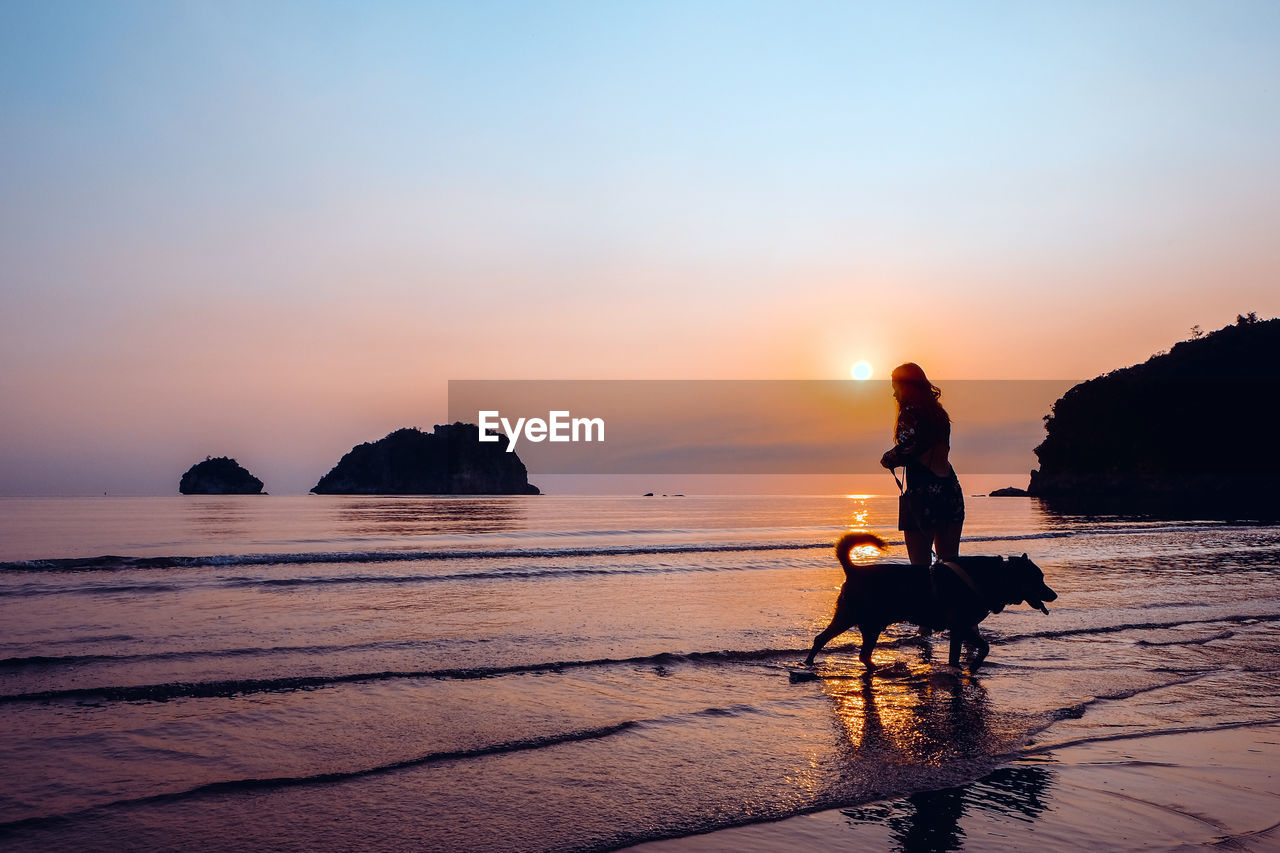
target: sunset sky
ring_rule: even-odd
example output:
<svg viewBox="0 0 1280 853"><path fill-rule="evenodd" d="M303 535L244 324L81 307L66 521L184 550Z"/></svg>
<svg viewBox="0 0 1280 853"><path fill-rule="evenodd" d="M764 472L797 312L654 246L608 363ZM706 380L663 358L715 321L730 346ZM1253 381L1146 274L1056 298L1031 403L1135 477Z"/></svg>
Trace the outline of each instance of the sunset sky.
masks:
<svg viewBox="0 0 1280 853"><path fill-rule="evenodd" d="M573 2L331 3L5 0L0 14L0 494L173 493L182 470L207 455L234 455L278 494L305 492L350 447L404 426L443 422L448 379L846 379L853 361L869 361L877 379L902 360L917 360L945 390L945 379L1082 379L1145 359L1191 333L1230 324L1239 312L1280 315L1280 2L928 3Z"/></svg>

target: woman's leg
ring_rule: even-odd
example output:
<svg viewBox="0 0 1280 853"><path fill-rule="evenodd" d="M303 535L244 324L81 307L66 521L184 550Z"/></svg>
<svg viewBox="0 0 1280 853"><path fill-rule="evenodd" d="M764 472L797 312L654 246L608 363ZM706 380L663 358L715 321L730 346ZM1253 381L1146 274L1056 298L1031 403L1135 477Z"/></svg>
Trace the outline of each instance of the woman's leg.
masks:
<svg viewBox="0 0 1280 853"><path fill-rule="evenodd" d="M931 546L934 536L933 532L923 532L916 530L904 530L903 532L910 561L914 565L928 566L932 563Z"/></svg>
<svg viewBox="0 0 1280 853"><path fill-rule="evenodd" d="M953 559L958 556L958 551L962 533L963 522L943 525L937 532L934 538L934 548L940 559L945 560ZM908 540L908 548L910 554L910 540ZM916 562L913 556L912 563Z"/></svg>

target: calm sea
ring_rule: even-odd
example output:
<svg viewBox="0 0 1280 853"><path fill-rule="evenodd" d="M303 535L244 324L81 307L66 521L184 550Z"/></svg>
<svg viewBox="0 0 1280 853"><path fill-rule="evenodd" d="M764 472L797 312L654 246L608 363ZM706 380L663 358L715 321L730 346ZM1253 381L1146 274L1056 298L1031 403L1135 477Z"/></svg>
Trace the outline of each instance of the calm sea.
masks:
<svg viewBox="0 0 1280 853"><path fill-rule="evenodd" d="M832 643L814 681L794 683L788 676L828 617L843 576L830 545L845 528L874 529L895 543L887 559L904 558L889 496L398 498L307 497L0 499L0 842L8 849L599 850L987 779L987 807L1032 819L1054 797L1052 767L986 776L1011 758L1082 740L1183 729L1210 729L1280 719L1280 527L1054 516L1027 499L969 499L965 554L1031 554L1061 596L1047 616L1020 606L987 619L990 661L976 678L946 668L945 634L922 649L901 626L877 652L883 674L862 680L852 634Z"/></svg>

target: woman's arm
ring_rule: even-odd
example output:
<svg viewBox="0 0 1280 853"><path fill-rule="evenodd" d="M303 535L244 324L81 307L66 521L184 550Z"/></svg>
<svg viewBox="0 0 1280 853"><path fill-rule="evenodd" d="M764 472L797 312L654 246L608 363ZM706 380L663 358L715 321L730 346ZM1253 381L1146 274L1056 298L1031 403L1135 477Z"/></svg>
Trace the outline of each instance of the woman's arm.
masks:
<svg viewBox="0 0 1280 853"><path fill-rule="evenodd" d="M897 420L896 445L882 456L881 466L889 469L906 465L907 461L913 459L930 446L926 432L916 412L909 409L904 409Z"/></svg>

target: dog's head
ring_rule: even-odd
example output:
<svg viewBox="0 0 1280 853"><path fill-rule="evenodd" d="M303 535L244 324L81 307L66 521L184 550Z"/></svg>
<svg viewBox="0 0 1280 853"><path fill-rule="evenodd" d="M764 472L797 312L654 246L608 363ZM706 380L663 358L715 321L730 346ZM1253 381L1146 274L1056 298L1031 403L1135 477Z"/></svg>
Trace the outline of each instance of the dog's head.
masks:
<svg viewBox="0 0 1280 853"><path fill-rule="evenodd" d="M1006 604L1017 604L1024 601L1030 606L1046 614L1048 610L1045 603L1055 601L1058 596L1045 582L1042 570L1024 553L1021 557L1015 556L1008 557L1004 567L1004 577L1000 592Z"/></svg>

